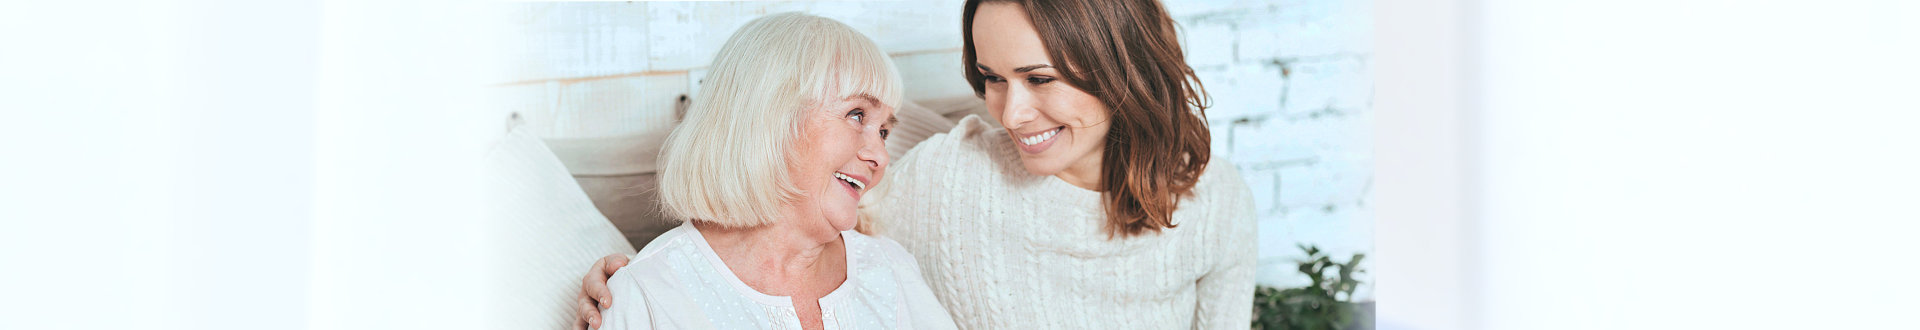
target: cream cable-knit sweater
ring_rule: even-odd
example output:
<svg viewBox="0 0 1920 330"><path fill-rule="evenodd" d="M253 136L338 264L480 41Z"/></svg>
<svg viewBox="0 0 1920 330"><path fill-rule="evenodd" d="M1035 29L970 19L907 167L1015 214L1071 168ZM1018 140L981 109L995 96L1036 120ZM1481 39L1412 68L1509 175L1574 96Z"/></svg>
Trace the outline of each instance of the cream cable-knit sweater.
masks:
<svg viewBox="0 0 1920 330"><path fill-rule="evenodd" d="M1193 196L1182 201L1173 216L1177 227L1130 238L1108 239L1100 193L1076 187L1055 177L1027 174L1003 129L978 117L967 117L949 132L928 138L890 166L884 182L865 197L861 206L877 233L898 241L917 259L928 284L962 329L1242 329L1249 328L1253 298L1256 230L1250 192L1231 163L1216 155L1201 177Z"/></svg>

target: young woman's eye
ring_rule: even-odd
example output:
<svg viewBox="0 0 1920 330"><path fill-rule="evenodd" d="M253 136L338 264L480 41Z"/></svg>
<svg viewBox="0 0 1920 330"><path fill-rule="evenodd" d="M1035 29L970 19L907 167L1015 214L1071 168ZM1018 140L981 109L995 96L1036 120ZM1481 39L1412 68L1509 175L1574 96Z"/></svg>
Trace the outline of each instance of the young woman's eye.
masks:
<svg viewBox="0 0 1920 330"><path fill-rule="evenodd" d="M857 122L864 123L864 118L865 114L863 109L856 108L848 113L848 116L852 118Z"/></svg>
<svg viewBox="0 0 1920 330"><path fill-rule="evenodd" d="M997 83L1004 82L1004 78L994 75L984 75L983 81L984 80L989 83Z"/></svg>
<svg viewBox="0 0 1920 330"><path fill-rule="evenodd" d="M1026 80L1031 84L1036 85L1045 84L1054 81L1055 78L1049 77L1043 77L1038 76L1034 77L1030 77Z"/></svg>

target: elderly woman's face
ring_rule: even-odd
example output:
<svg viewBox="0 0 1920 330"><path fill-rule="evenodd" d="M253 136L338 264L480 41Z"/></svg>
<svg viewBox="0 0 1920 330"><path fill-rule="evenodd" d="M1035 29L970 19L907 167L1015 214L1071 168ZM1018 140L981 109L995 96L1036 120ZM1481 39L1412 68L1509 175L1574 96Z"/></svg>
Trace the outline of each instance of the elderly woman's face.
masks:
<svg viewBox="0 0 1920 330"><path fill-rule="evenodd" d="M857 96L849 99L827 102L811 110L801 118L801 131L789 169L792 180L803 192L800 204L811 206L820 212L834 231L851 230L857 222L857 202L872 184L880 182L889 161L884 141L892 125L894 109L867 96Z"/></svg>

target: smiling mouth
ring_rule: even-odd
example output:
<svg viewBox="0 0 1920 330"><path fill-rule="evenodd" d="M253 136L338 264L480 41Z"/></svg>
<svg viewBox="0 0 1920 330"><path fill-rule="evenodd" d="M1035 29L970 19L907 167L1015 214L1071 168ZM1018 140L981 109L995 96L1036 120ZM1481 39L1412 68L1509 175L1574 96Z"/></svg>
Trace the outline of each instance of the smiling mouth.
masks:
<svg viewBox="0 0 1920 330"><path fill-rule="evenodd" d="M1045 132L1016 139L1021 143L1030 146L1039 144L1047 141L1051 139L1061 131L1064 130L1065 126L1061 126Z"/></svg>
<svg viewBox="0 0 1920 330"><path fill-rule="evenodd" d="M852 177L839 172L835 172L833 176L838 179L846 183L852 187L857 191L865 191L866 183Z"/></svg>

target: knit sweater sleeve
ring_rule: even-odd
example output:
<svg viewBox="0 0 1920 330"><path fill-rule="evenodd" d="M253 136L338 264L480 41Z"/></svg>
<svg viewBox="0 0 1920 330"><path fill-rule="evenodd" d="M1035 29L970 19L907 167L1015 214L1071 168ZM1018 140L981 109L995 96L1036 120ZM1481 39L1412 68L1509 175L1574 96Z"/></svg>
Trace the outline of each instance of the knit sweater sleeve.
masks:
<svg viewBox="0 0 1920 330"><path fill-rule="evenodd" d="M961 160L959 149L966 147L961 140L988 128L981 119L969 117L954 125L946 127L947 131L933 134L913 144L912 148L890 162L881 181L866 193L858 203L860 218L855 230L868 235L886 236L887 224L897 217L904 216L923 204L940 202L920 200L930 195L914 189L939 189L933 182L953 174L955 170L967 168L968 162Z"/></svg>
<svg viewBox="0 0 1920 330"><path fill-rule="evenodd" d="M898 160L904 158L908 152L920 143L927 140L937 134L948 132L958 123L915 103L909 101L902 104L895 113L898 123L890 129L891 134L886 140L886 148L892 158Z"/></svg>
<svg viewBox="0 0 1920 330"><path fill-rule="evenodd" d="M1207 170L1212 177L1201 194L1207 199L1207 220L1215 225L1206 235L1214 237L1207 253L1218 257L1210 271L1196 282L1197 304L1194 329L1244 329L1251 324L1254 290L1254 272L1256 261L1256 220L1252 195L1232 163L1223 158L1216 158Z"/></svg>

